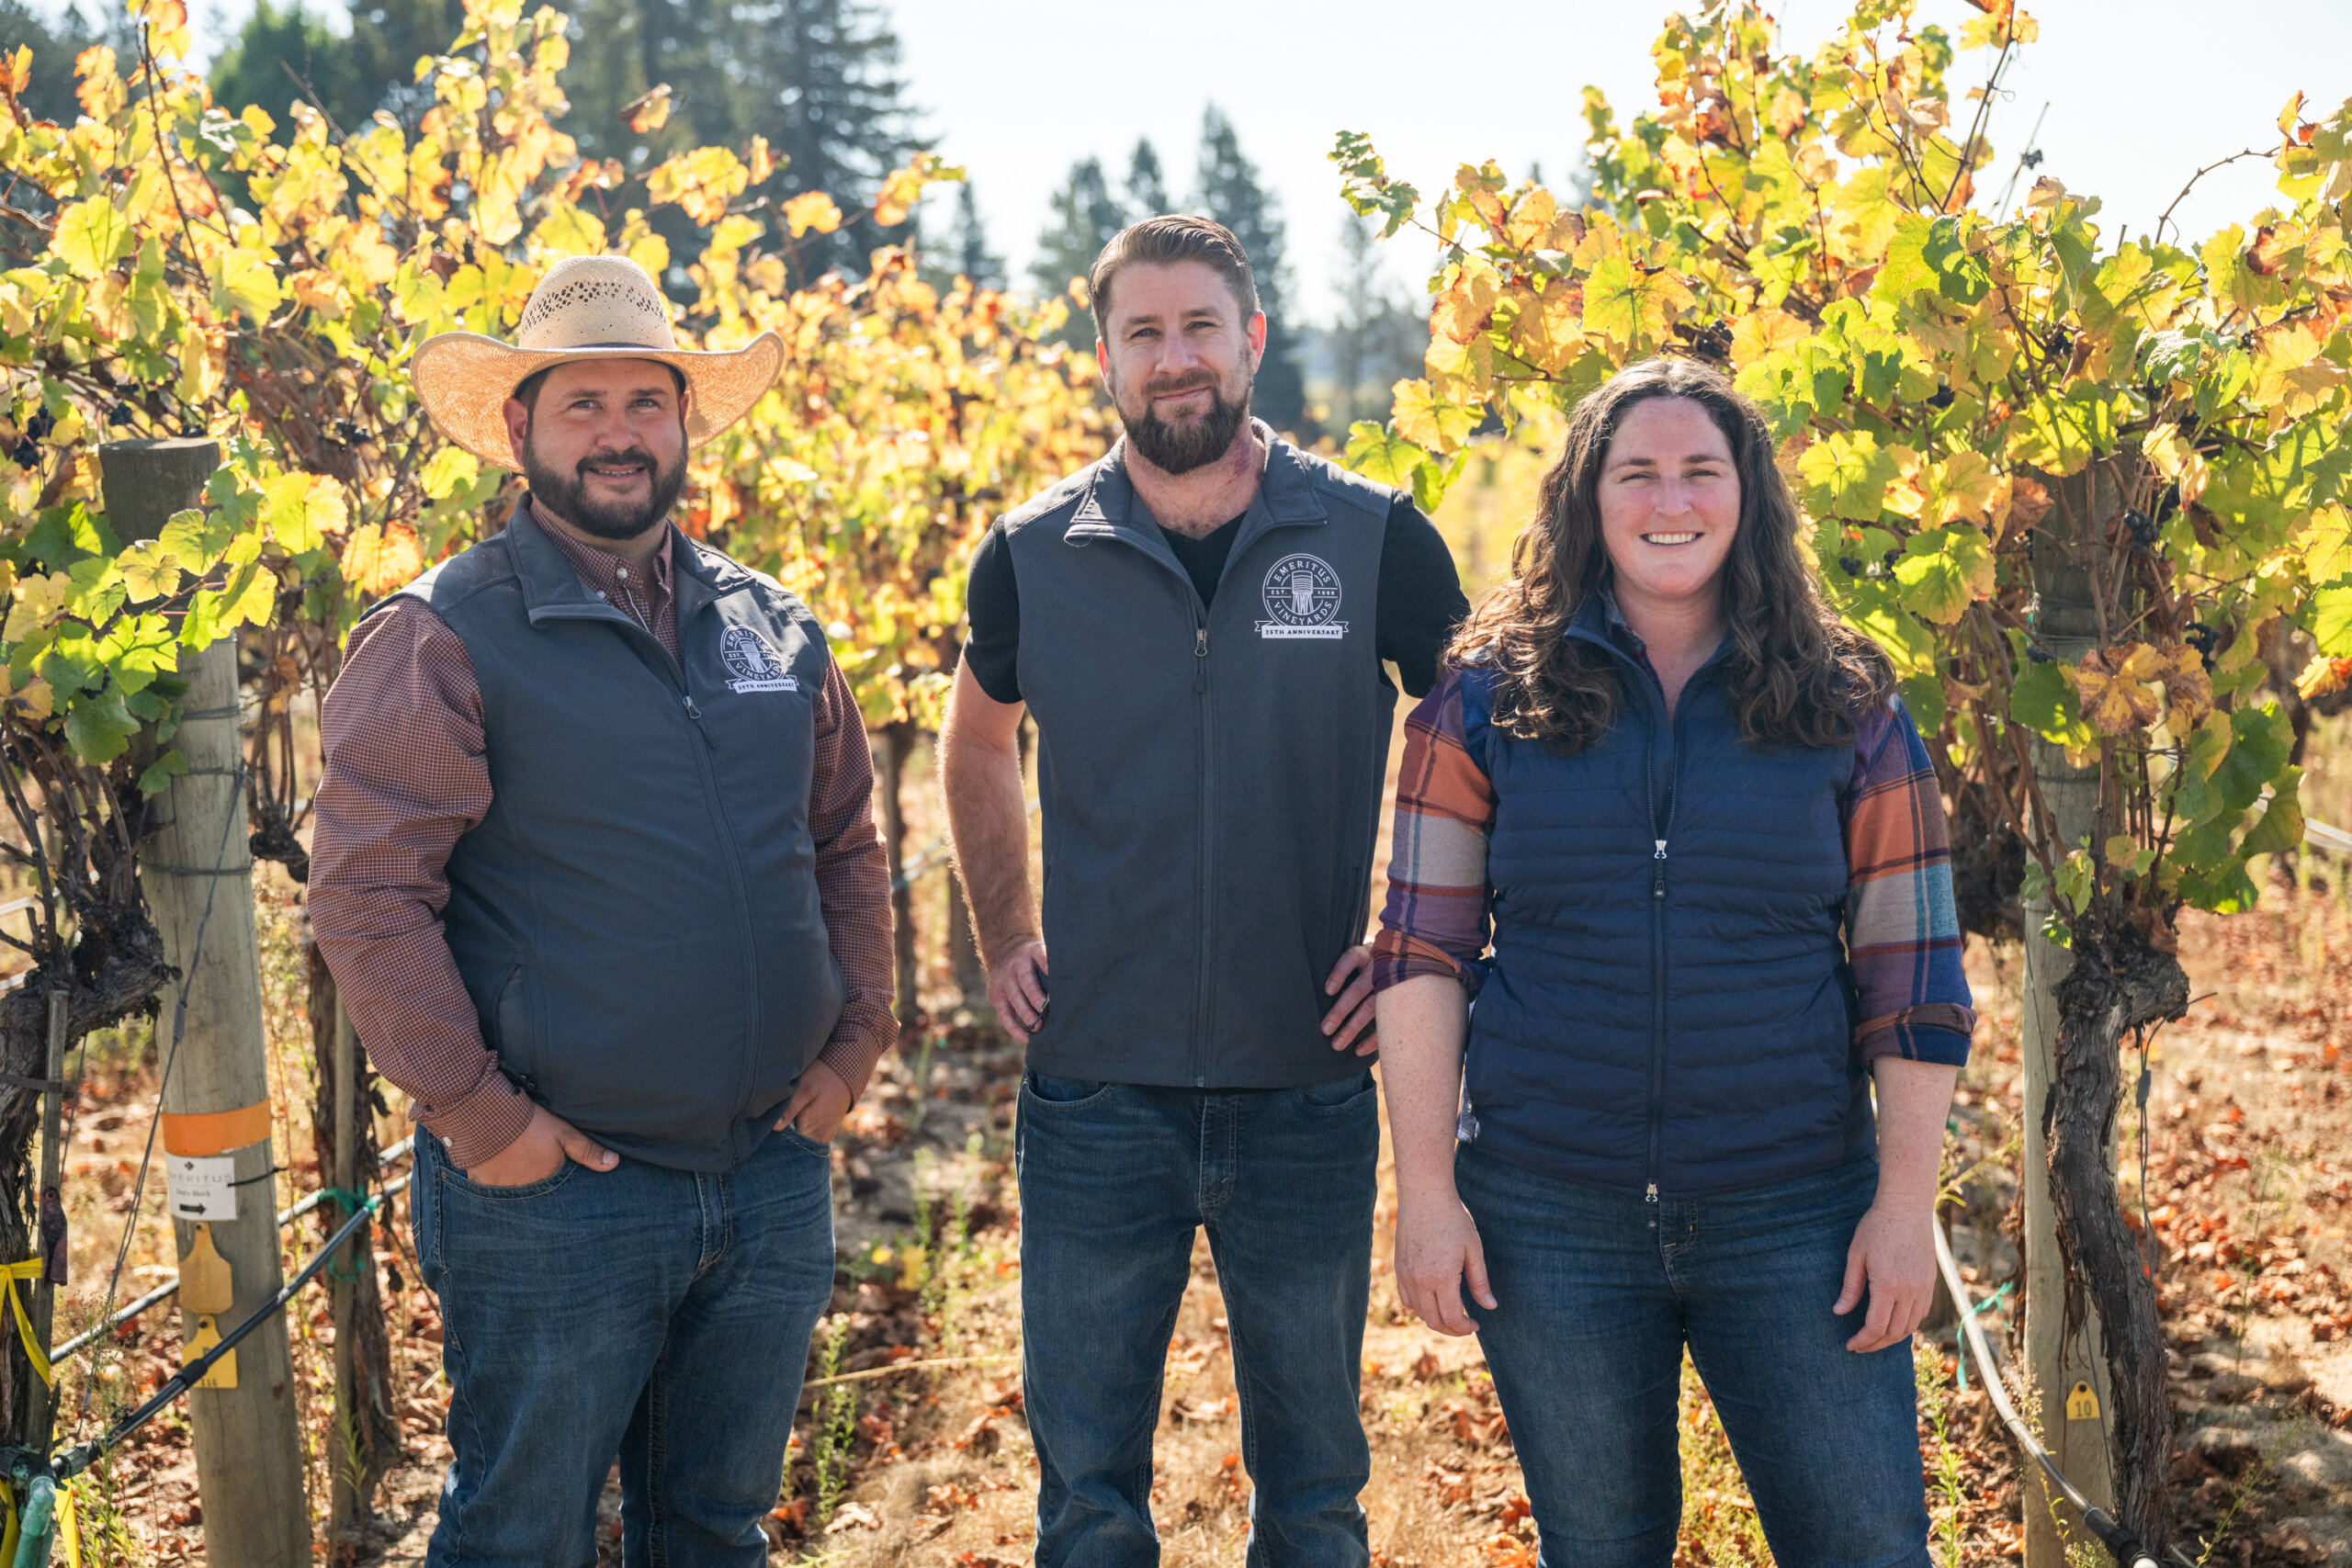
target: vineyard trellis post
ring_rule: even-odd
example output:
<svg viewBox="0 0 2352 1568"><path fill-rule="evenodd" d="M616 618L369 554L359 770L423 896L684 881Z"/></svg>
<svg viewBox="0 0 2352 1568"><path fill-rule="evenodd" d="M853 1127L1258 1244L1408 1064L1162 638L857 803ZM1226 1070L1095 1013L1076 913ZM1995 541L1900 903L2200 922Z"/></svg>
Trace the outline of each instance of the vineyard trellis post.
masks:
<svg viewBox="0 0 2352 1568"><path fill-rule="evenodd" d="M2024 897L2024 976L2022 987L2024 1360L2032 1386L2028 1411L2061 1470L2099 1507L2113 1507L2109 1435L2114 1409L2096 1310L2070 1287L2052 1191L2049 1134L2060 1024L2056 988L2072 968L2072 953L2045 931L2054 907L2047 880ZM2031 547L2033 652L2071 665L2098 644L2098 625L2086 573L2068 547L2081 541L2041 532ZM2100 769L2071 763L2063 747L2037 735L2029 741L2039 797L2028 808L2047 810L2054 840L2078 846L2092 839L2099 812ZM2029 1471L2024 1517L2027 1568L2064 1568L2068 1561L2063 1532L2085 1540L2079 1519L2034 1471ZM2097 523L2119 511L2112 493L2094 493L2103 468L2096 465L2072 479L2049 481L2058 500L2042 528L2072 529L2086 538ZM2098 1400L2097 1418L2069 1418L2069 1393L2086 1382Z"/></svg>
<svg viewBox="0 0 2352 1568"><path fill-rule="evenodd" d="M206 1314L222 1333L271 1300L281 1281L266 1055L246 822L236 638L225 635L201 650L181 652L178 674L187 682L180 725L170 740L187 763L164 794L160 825L141 856L141 886L168 960L181 978L164 987L159 1032L164 1054L161 1102L166 1162L224 1155L232 1161L234 1218L208 1218L213 1245L232 1270L233 1295L228 1312ZM290 1352L283 1315L274 1316L238 1346L234 1386L193 1389L188 1408L209 1561L262 1568L308 1568L311 1546ZM221 454L209 439L107 443L100 453L107 515L125 540L156 537L172 513L197 503ZM185 1258L195 1239L196 1220L174 1217L177 1252ZM183 1304L183 1341L196 1341L205 1325Z"/></svg>

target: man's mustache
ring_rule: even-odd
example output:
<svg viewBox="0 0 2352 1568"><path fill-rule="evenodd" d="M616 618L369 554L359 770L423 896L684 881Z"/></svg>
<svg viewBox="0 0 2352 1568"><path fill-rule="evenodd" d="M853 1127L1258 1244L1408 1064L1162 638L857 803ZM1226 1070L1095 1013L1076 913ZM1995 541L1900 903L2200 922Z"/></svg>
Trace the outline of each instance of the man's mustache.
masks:
<svg viewBox="0 0 2352 1568"><path fill-rule="evenodd" d="M630 466L640 467L649 473L659 472L659 465L651 454L641 447L616 453L598 453L582 460L576 467L578 476L584 479L592 468L613 468Z"/></svg>
<svg viewBox="0 0 2352 1568"><path fill-rule="evenodd" d="M1216 377L1209 371L1197 371L1189 374L1147 382L1141 390L1141 395L1148 400L1174 395L1200 389L1216 389L1218 384Z"/></svg>

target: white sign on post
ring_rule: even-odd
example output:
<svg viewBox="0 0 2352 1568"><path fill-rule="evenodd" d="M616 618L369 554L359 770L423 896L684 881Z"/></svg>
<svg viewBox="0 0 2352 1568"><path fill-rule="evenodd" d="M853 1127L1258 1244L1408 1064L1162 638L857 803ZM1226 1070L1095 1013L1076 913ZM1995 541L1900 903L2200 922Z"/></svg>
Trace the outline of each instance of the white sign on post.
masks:
<svg viewBox="0 0 2352 1568"><path fill-rule="evenodd" d="M234 1156L203 1156L167 1155L168 1208L175 1218L217 1223L235 1220L237 1213L237 1193L233 1184Z"/></svg>

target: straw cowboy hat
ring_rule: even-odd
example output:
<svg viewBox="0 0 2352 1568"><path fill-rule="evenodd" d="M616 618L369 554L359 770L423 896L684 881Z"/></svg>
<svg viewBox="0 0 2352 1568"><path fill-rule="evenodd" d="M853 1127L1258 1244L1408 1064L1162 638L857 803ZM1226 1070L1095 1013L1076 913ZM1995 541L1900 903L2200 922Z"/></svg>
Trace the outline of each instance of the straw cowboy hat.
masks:
<svg viewBox="0 0 2352 1568"><path fill-rule="evenodd" d="M548 268L523 310L514 344L464 331L436 334L418 345L411 368L417 396L443 434L486 461L514 470L522 467L510 444L502 407L524 380L540 370L569 362L599 359L651 359L673 367L684 377L688 393L685 432L690 446L705 443L741 419L773 382L781 366L784 345L776 333L764 333L740 350L695 353L677 349L663 298L644 267L625 256L567 257Z"/></svg>

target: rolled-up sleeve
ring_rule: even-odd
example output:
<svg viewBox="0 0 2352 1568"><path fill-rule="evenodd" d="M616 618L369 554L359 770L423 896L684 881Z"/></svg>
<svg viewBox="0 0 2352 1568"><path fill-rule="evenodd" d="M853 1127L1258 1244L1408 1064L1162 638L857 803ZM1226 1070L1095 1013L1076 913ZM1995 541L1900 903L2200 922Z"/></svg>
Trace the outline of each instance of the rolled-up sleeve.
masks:
<svg viewBox="0 0 2352 1568"><path fill-rule="evenodd" d="M1936 775L1915 724L1896 699L1858 726L1855 773L1840 803L1849 866L1845 939L1860 1007L1854 1042L1864 1062L1884 1055L1953 1066L1965 1065L1975 1021L1952 886L1949 833Z"/></svg>
<svg viewBox="0 0 2352 1568"><path fill-rule="evenodd" d="M1464 671L1449 668L1408 717L1394 824L1392 858L1380 931L1373 943L1374 988L1385 989L1419 974L1436 974L1459 979L1475 991L1490 931L1487 849L1495 817L1495 790L1465 738L1461 684Z"/></svg>
<svg viewBox="0 0 2352 1568"><path fill-rule="evenodd" d="M480 689L464 643L428 605L404 599L364 619L354 631L343 668L321 707L324 773L317 791L308 905L312 929L352 1021L375 1066L415 1100L419 1120L447 1145L453 1164L469 1168L505 1149L529 1123L534 1105L499 1069L447 941L441 917L449 898L447 863L457 840L482 819L492 802Z"/></svg>

